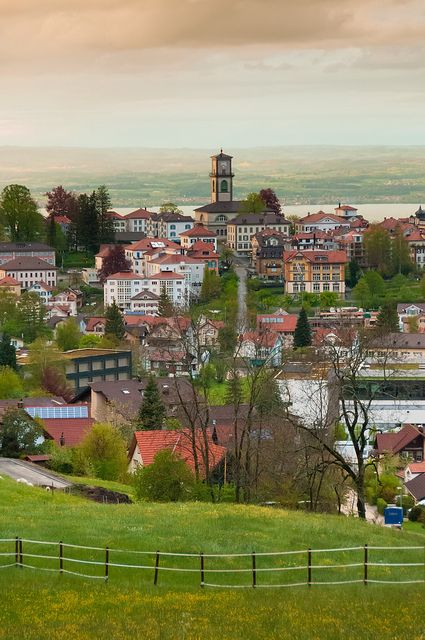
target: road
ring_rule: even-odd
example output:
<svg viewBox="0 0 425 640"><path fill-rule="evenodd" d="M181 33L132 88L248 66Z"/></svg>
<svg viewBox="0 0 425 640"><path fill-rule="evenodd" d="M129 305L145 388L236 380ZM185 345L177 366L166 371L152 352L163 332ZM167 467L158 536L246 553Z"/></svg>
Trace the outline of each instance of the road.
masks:
<svg viewBox="0 0 425 640"><path fill-rule="evenodd" d="M235 271L239 279L238 288L238 304L237 327L238 332L243 333L246 329L248 324L247 321L247 306L246 302L247 288L246 282L247 276L246 266L240 258L235 259Z"/></svg>
<svg viewBox="0 0 425 640"><path fill-rule="evenodd" d="M7 458L0 458L0 475L6 475L16 480L20 479L24 479L36 486L52 486L57 489L63 489L71 486L71 483L42 468L27 462L19 460Z"/></svg>

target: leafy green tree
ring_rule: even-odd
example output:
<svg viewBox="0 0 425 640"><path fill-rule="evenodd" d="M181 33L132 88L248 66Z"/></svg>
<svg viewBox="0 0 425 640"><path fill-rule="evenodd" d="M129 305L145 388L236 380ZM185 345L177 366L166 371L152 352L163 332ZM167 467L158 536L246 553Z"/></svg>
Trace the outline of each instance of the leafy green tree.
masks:
<svg viewBox="0 0 425 640"><path fill-rule="evenodd" d="M98 223L98 237L99 243L110 243L114 241L114 228L113 219L108 214L108 212L111 208L111 200L109 192L105 185L100 185L94 193L96 210Z"/></svg>
<svg viewBox="0 0 425 640"><path fill-rule="evenodd" d="M28 454L35 453L39 448L43 434L43 432L39 424L28 416L23 410L15 409L10 409L5 412L2 421L2 428L0 431L0 455L4 457L19 458L23 453Z"/></svg>
<svg viewBox="0 0 425 640"><path fill-rule="evenodd" d="M12 184L4 188L0 197L0 223L6 229L11 241L15 242L30 241L37 239L43 230L44 221L42 216L38 210L37 204L31 196L29 189L23 185Z"/></svg>
<svg viewBox="0 0 425 640"><path fill-rule="evenodd" d="M16 351L15 347L11 343L10 336L4 331L2 337L0 341L0 366L6 366L16 370L17 368L16 355Z"/></svg>
<svg viewBox="0 0 425 640"><path fill-rule="evenodd" d="M227 269L229 269L232 267L234 260L234 251L229 247L223 247L220 254L220 261L223 266Z"/></svg>
<svg viewBox="0 0 425 640"><path fill-rule="evenodd" d="M392 274L406 274L413 270L414 265L413 265L410 254L410 248L401 228L397 226L397 228L391 242L391 258Z"/></svg>
<svg viewBox="0 0 425 640"><path fill-rule="evenodd" d="M158 315L164 317L172 317L174 314L174 310L172 302L166 291L165 284L161 288L159 301L158 304Z"/></svg>
<svg viewBox="0 0 425 640"><path fill-rule="evenodd" d="M353 291L353 295L357 305L363 308L368 308L372 306L372 295L368 284L364 277L362 277L354 288Z"/></svg>
<svg viewBox="0 0 425 640"><path fill-rule="evenodd" d="M5 399L21 398L24 394L23 380L16 371L8 366L0 366L0 399L4 400Z"/></svg>
<svg viewBox="0 0 425 640"><path fill-rule="evenodd" d="M346 281L347 286L351 289L355 287L359 280L361 276L361 269L359 265L356 260L351 260L349 263L347 268Z"/></svg>
<svg viewBox="0 0 425 640"><path fill-rule="evenodd" d="M122 340L125 335L125 328L123 316L116 303L114 299L112 305L108 306L105 313L106 322L105 329L105 334L115 336L118 340Z"/></svg>
<svg viewBox="0 0 425 640"><path fill-rule="evenodd" d="M193 474L185 462L168 449L164 449L155 455L153 463L148 466L139 468L135 474L135 490L137 499L158 502L174 502L186 500L191 497L195 484L195 479Z"/></svg>
<svg viewBox="0 0 425 640"><path fill-rule="evenodd" d="M43 337L39 337L29 346L28 361L28 368L30 375L30 382L33 388L40 389L43 385L43 380L46 370L53 369L63 373L65 369L64 360L62 354L55 345L51 344Z"/></svg>
<svg viewBox="0 0 425 640"><path fill-rule="evenodd" d="M110 424L104 423L96 423L84 439L79 448L82 454L87 460L93 469L96 477L106 480L118 480L125 475L127 468L127 462L126 445L125 441L118 430Z"/></svg>
<svg viewBox="0 0 425 640"><path fill-rule="evenodd" d="M257 193L252 192L247 195L246 199L242 202L240 207L239 214L256 214L264 212L265 208L264 202L261 196Z"/></svg>
<svg viewBox="0 0 425 640"><path fill-rule="evenodd" d="M387 230L378 224L371 224L364 234L364 242L366 258L368 266L384 275L389 275L391 272L391 239Z"/></svg>
<svg viewBox="0 0 425 640"><path fill-rule="evenodd" d="M146 387L144 391L143 398L138 417L142 430L158 430L162 429L166 414L166 410L161 398L159 390L154 377L151 375L148 379Z"/></svg>
<svg viewBox="0 0 425 640"><path fill-rule="evenodd" d="M160 213L175 213L182 214L183 212L177 205L171 202L164 202L160 207Z"/></svg>
<svg viewBox="0 0 425 640"><path fill-rule="evenodd" d="M245 393L243 385L241 376L235 371L229 378L226 382L225 399L225 403L229 405L236 407L240 406L245 400Z"/></svg>
<svg viewBox="0 0 425 640"><path fill-rule="evenodd" d="M46 324L47 309L38 295L32 292L24 292L21 296L18 303L20 323L21 322L23 336L25 341L30 342L34 341L39 336L45 335L49 333L49 330Z"/></svg>
<svg viewBox="0 0 425 640"><path fill-rule="evenodd" d="M228 322L224 326L219 328L218 334L218 338L220 349L221 354L231 354L236 346L237 337L237 333L235 327L232 323Z"/></svg>
<svg viewBox="0 0 425 640"><path fill-rule="evenodd" d="M200 302L204 303L209 301L220 296L221 288L221 281L219 277L216 272L209 269L205 268L204 272L204 276L201 289L200 296Z"/></svg>
<svg viewBox="0 0 425 640"><path fill-rule="evenodd" d="M65 322L61 323L57 326L56 333L56 343L61 351L67 351L78 348L81 335L79 330L78 325L74 318L68 318Z"/></svg>
<svg viewBox="0 0 425 640"><path fill-rule="evenodd" d="M102 341L103 337L93 334L84 334L80 336L79 343L79 348L100 348L102 345Z"/></svg>
<svg viewBox="0 0 425 640"><path fill-rule="evenodd" d="M325 309L325 308L336 307L340 302L339 296L336 292L326 291L320 292L319 301L320 308Z"/></svg>
<svg viewBox="0 0 425 640"><path fill-rule="evenodd" d="M382 306L379 312L377 317L375 326L380 329L382 329L390 333L399 332L400 330L398 313L397 312L397 303L390 301L386 301Z"/></svg>
<svg viewBox="0 0 425 640"><path fill-rule="evenodd" d="M303 307L299 314L294 334L294 349L299 348L307 347L311 345L312 339L311 330L306 311Z"/></svg>

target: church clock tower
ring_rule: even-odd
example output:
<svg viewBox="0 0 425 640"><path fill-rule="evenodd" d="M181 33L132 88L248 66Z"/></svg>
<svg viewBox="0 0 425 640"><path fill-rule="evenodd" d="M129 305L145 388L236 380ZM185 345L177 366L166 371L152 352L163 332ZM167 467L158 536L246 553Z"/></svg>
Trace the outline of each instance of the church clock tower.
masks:
<svg viewBox="0 0 425 640"><path fill-rule="evenodd" d="M211 194L211 203L222 202L233 202L233 179L234 175L232 172L232 156L227 155L221 150L220 154L211 156L212 164L212 170L210 174Z"/></svg>

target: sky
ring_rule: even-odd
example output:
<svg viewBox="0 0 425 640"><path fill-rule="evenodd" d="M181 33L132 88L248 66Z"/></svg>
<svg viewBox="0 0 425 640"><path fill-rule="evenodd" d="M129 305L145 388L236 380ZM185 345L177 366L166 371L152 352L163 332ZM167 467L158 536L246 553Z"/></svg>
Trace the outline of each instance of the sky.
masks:
<svg viewBox="0 0 425 640"><path fill-rule="evenodd" d="M207 148L331 144L425 145L425 1L417 0L0 0L0 145L39 146Z"/></svg>

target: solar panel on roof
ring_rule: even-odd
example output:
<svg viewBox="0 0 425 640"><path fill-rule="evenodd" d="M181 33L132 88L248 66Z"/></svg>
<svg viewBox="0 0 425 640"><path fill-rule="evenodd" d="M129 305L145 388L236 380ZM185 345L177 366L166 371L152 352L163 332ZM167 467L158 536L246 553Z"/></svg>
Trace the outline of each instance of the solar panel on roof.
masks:
<svg viewBox="0 0 425 640"><path fill-rule="evenodd" d="M38 407L28 407L24 410L33 418L37 417L41 419L61 419L84 418L88 418L88 406L77 406L71 405L69 406L60 406Z"/></svg>

